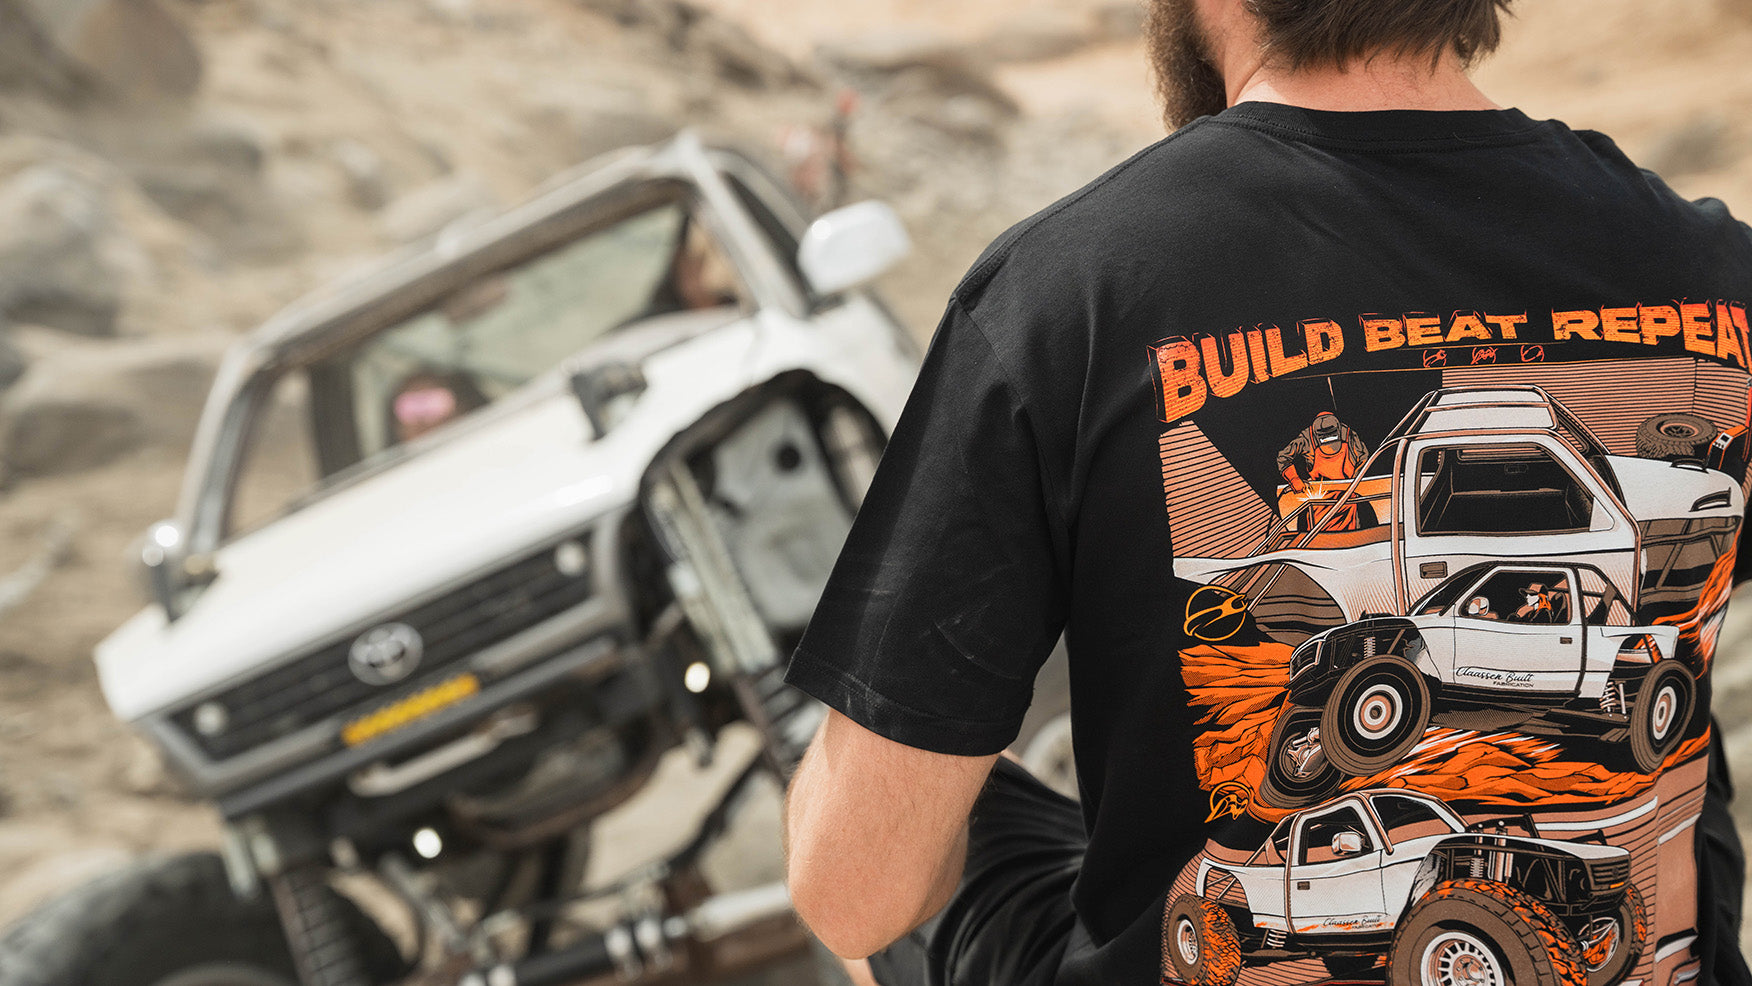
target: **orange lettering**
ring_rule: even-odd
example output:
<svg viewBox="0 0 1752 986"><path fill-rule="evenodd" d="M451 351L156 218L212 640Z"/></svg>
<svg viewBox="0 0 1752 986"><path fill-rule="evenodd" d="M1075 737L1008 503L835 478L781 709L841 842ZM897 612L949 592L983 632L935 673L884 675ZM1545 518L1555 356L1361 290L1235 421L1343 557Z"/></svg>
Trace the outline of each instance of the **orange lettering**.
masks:
<svg viewBox="0 0 1752 986"><path fill-rule="evenodd" d="M1680 308L1685 346L1690 351L1712 356L1717 354L1712 326L1711 311L1709 304L1697 304L1682 304Z"/></svg>
<svg viewBox="0 0 1752 986"><path fill-rule="evenodd" d="M1606 341L1637 343L1641 343L1640 324L1640 316L1637 308L1602 308L1601 313L1601 327Z"/></svg>
<svg viewBox="0 0 1752 986"><path fill-rule="evenodd" d="M1156 349L1162 401L1162 421L1173 422L1196 412L1204 403L1208 388L1200 371L1197 348L1183 337L1166 341Z"/></svg>
<svg viewBox="0 0 1752 986"><path fill-rule="evenodd" d="M1450 328L1446 336L1446 341L1452 343L1467 339L1490 341L1493 337L1478 314L1474 312L1456 312Z"/></svg>
<svg viewBox="0 0 1752 986"><path fill-rule="evenodd" d="M1580 311L1552 312L1554 339L1560 342L1575 338L1589 339L1598 341L1600 337L1598 330L1600 323L1599 317L1594 311Z"/></svg>
<svg viewBox="0 0 1752 986"><path fill-rule="evenodd" d="M1337 357L1342 353L1344 345L1342 329L1337 323L1329 321L1310 321L1302 323L1305 339L1305 346L1310 364L1321 363Z"/></svg>
<svg viewBox="0 0 1752 986"><path fill-rule="evenodd" d="M1503 340L1514 340L1518 338L1516 327L1527 322L1528 316L1523 313L1514 315L1486 315L1485 319L1497 327Z"/></svg>
<svg viewBox="0 0 1752 986"><path fill-rule="evenodd" d="M1207 336L1200 340L1200 349L1203 359L1203 367L1211 393L1220 398L1232 397L1246 385L1249 370L1243 332L1237 330L1227 334L1226 344L1220 344L1217 336Z"/></svg>
<svg viewBox="0 0 1752 986"><path fill-rule="evenodd" d="M1412 345L1430 345L1442 343L1441 318L1431 315L1412 315L1408 314L1404 320L1408 342Z"/></svg>
<svg viewBox="0 0 1752 986"><path fill-rule="evenodd" d="M1266 330L1265 336L1272 375L1280 377L1306 368L1308 364L1308 357L1304 354L1286 355L1283 351L1283 333L1280 327L1273 325Z"/></svg>
<svg viewBox="0 0 1752 986"><path fill-rule="evenodd" d="M1743 367L1749 366L1746 353L1748 325L1746 308L1738 302L1730 305L1731 319L1731 331L1718 332L1719 338L1718 357L1724 359L1731 357Z"/></svg>
<svg viewBox="0 0 1752 986"><path fill-rule="evenodd" d="M1674 336L1680 334L1680 315L1672 306L1642 306L1640 310L1640 321L1642 342L1647 345L1655 345L1660 338Z"/></svg>
<svg viewBox="0 0 1752 986"><path fill-rule="evenodd" d="M1400 347L1407 344L1402 322L1396 318L1386 318L1365 316L1361 320L1365 338L1365 349L1370 352Z"/></svg>
<svg viewBox="0 0 1752 986"><path fill-rule="evenodd" d="M1253 381L1262 383L1270 379L1271 373L1262 332L1256 328L1246 331L1247 350L1251 367Z"/></svg>

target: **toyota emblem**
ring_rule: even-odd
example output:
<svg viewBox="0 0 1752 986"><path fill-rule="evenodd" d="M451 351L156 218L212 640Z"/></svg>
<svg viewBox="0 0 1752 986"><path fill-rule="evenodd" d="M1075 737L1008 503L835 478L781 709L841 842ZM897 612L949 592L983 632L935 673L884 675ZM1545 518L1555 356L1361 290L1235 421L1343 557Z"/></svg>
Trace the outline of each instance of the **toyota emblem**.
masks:
<svg viewBox="0 0 1752 986"><path fill-rule="evenodd" d="M415 629L403 623L389 623L372 628L355 639L349 651L349 665L356 678L370 685L389 685L406 679L417 668L423 653L423 640Z"/></svg>

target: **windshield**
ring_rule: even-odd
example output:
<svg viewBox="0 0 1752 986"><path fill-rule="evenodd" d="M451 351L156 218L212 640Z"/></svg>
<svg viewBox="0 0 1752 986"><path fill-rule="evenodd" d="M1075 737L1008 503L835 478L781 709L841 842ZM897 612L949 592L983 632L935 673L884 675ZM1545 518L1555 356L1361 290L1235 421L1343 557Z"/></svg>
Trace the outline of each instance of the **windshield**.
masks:
<svg viewBox="0 0 1752 986"><path fill-rule="evenodd" d="M493 404L580 350L626 326L665 314L719 308L745 308L749 296L724 253L684 197L677 196L614 219L538 256L462 283L423 310L386 326L311 365L289 368L257 389L272 396L254 409L222 526L230 538L287 512L337 473L371 462ZM303 427L289 431L285 421L289 414L302 418ZM287 469L287 461L315 464L315 469Z"/></svg>

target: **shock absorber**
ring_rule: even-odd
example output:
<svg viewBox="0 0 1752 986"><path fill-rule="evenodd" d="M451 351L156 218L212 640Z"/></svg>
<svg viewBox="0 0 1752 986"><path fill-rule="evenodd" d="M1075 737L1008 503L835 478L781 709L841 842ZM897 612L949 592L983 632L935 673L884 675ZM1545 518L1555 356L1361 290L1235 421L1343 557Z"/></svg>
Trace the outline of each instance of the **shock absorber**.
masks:
<svg viewBox="0 0 1752 986"><path fill-rule="evenodd" d="M358 947L335 893L328 888L324 867L318 863L306 863L287 868L269 877L267 881L287 936L295 966L303 986L372 986L363 966Z"/></svg>

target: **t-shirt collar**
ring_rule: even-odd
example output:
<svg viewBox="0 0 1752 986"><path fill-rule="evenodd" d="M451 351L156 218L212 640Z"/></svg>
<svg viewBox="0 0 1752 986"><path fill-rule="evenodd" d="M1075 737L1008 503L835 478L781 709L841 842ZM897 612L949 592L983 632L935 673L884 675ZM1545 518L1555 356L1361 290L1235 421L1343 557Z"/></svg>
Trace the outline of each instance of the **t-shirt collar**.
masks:
<svg viewBox="0 0 1752 986"><path fill-rule="evenodd" d="M1442 142L1470 143L1530 134L1539 125L1518 109L1474 110L1404 110L1338 111L1313 109L1279 103L1252 101L1234 105L1215 117L1216 121L1263 128L1292 136L1347 142L1421 143Z"/></svg>

